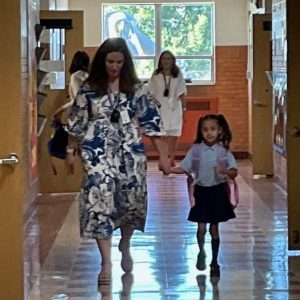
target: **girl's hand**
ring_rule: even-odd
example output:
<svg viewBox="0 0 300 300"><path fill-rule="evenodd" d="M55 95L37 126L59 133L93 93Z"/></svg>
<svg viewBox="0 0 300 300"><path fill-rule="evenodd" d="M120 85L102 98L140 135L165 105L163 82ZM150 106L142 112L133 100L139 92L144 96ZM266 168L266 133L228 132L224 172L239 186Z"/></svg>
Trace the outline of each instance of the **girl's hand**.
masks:
<svg viewBox="0 0 300 300"><path fill-rule="evenodd" d="M228 170L223 166L219 164L215 166L214 169L215 173L218 174L226 174L226 170Z"/></svg>
<svg viewBox="0 0 300 300"><path fill-rule="evenodd" d="M214 168L215 172L218 176L218 174L223 174L227 176L232 179L234 179L237 175L237 170L235 169L228 169L225 167L221 165L216 165Z"/></svg>
<svg viewBox="0 0 300 300"><path fill-rule="evenodd" d="M179 174L183 174L187 172L183 169L184 168L179 167L171 167L170 169L170 173Z"/></svg>

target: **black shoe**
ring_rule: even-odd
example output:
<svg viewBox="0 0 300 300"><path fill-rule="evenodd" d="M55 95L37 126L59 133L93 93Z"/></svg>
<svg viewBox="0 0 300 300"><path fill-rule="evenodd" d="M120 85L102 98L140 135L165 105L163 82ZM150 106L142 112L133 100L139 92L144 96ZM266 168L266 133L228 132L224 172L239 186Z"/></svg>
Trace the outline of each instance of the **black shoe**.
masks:
<svg viewBox="0 0 300 300"><path fill-rule="evenodd" d="M196 268L201 271L205 270L206 268L206 263L205 261L206 255L204 251L200 251L197 257L197 259Z"/></svg>
<svg viewBox="0 0 300 300"><path fill-rule="evenodd" d="M213 277L220 277L220 266L217 264L211 264L210 267L211 268L210 271L210 276Z"/></svg>

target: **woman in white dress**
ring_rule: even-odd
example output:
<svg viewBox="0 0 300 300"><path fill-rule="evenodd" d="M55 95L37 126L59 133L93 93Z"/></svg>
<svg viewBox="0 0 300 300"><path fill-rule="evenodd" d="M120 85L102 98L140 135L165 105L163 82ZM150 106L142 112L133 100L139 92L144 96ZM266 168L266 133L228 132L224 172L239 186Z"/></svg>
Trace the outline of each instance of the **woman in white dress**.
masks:
<svg viewBox="0 0 300 300"><path fill-rule="evenodd" d="M175 157L178 139L181 135L183 122L183 115L186 108L185 96L187 92L185 81L179 68L176 64L176 57L168 50L161 52L157 68L154 72L148 84L150 92L152 93L158 103L162 120L166 141L168 143L170 160L171 166L175 166Z"/></svg>
<svg viewBox="0 0 300 300"><path fill-rule="evenodd" d="M86 80L89 74L88 73L89 66L90 62L90 59L87 53L83 51L78 51L74 54L69 70L70 76L70 80L68 90L70 101L57 109L54 113L53 116L56 120L61 118L61 113L63 112L72 106L75 98L79 89L84 81Z"/></svg>

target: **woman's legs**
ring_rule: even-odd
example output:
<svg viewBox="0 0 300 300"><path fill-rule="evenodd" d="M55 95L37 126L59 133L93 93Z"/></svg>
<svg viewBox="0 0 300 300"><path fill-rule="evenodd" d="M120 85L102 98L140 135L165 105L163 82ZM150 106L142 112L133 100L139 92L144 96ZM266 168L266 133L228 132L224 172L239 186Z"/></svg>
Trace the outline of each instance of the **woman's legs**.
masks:
<svg viewBox="0 0 300 300"><path fill-rule="evenodd" d="M130 240L133 234L133 228L125 225L120 228L121 230L121 237L119 245L119 249L121 252L122 253L121 266L124 272L131 272L133 268L133 261L130 252Z"/></svg>
<svg viewBox="0 0 300 300"><path fill-rule="evenodd" d="M219 234L218 223L214 223L216 224L210 224L210 228L209 229L211 236L212 257L211 268L211 276L220 276L220 269L218 263L218 257L220 242Z"/></svg>
<svg viewBox="0 0 300 300"><path fill-rule="evenodd" d="M167 148L166 150L168 154L169 152L169 143L168 136L162 136L161 138L164 144L164 147L168 147ZM158 167L159 171L163 171L163 168L161 164L161 160L159 159ZM153 139L151 139L151 143L152 143L154 149L157 149L157 147Z"/></svg>
<svg viewBox="0 0 300 300"><path fill-rule="evenodd" d="M96 240L101 256L101 271L98 278L98 284L100 285L105 284L109 284L111 280L111 270L112 266L111 257L111 238L107 239L98 239Z"/></svg>
<svg viewBox="0 0 300 300"><path fill-rule="evenodd" d="M206 266L205 259L206 256L204 248L205 239L206 229L206 223L198 223L197 238L197 240L199 248L199 253L197 259L196 268L199 270L205 270Z"/></svg>
<svg viewBox="0 0 300 300"><path fill-rule="evenodd" d="M168 137L169 151L170 161L171 167L175 166L176 164L175 165L175 160L177 145L178 137L176 136L170 136Z"/></svg>

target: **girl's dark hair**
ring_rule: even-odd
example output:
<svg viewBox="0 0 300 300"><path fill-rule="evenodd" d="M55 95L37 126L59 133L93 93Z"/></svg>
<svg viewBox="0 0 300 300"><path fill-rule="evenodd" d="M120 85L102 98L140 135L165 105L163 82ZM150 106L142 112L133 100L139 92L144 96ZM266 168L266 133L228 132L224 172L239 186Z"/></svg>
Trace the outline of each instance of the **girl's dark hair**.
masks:
<svg viewBox="0 0 300 300"><path fill-rule="evenodd" d="M177 65L176 64L176 58L171 51L167 50L164 50L160 55L158 63L158 67L157 68L154 72L155 76L156 75L163 72L162 61L161 63L163 55L168 54L172 57L172 64L171 73L172 77L178 77L179 71L179 69Z"/></svg>
<svg viewBox="0 0 300 300"><path fill-rule="evenodd" d="M80 70L88 72L89 67L90 59L87 53L83 51L77 51L74 55L69 69L69 73L72 74Z"/></svg>
<svg viewBox="0 0 300 300"><path fill-rule="evenodd" d="M216 120L218 124L222 129L222 131L219 137L219 143L220 143L227 149L229 149L231 140L232 140L232 134L228 124L224 116L220 114L218 115L212 114L208 114L210 115L201 116L199 119L197 129L197 134L196 138L195 143L200 143L205 140L204 139L202 133L202 129L204 121L209 120Z"/></svg>
<svg viewBox="0 0 300 300"><path fill-rule="evenodd" d="M93 59L89 76L87 80L91 87L97 91L101 95L106 94L108 86L108 79L105 62L107 55L112 52L119 52L123 54L124 58L124 63L120 75L120 81L119 85L120 87L120 91L129 94L133 94L135 90L135 85L141 81L137 77L132 57L124 39L118 37L116 38L109 38L104 41L100 46L97 51Z"/></svg>

